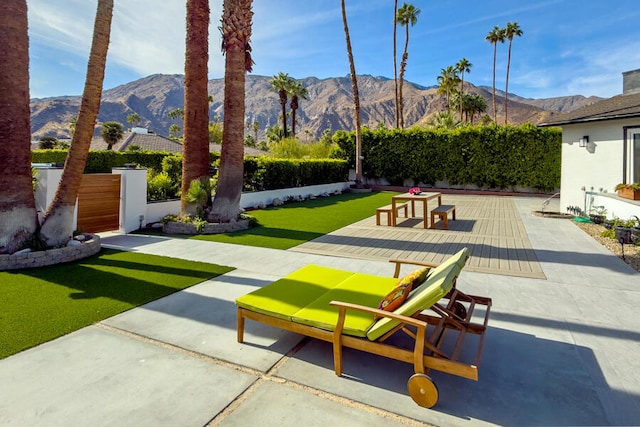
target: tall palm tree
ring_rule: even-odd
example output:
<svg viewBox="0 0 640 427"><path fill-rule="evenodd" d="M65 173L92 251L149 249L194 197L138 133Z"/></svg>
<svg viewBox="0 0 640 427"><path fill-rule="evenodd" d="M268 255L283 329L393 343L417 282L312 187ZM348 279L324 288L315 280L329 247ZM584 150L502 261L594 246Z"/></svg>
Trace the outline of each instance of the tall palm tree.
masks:
<svg viewBox="0 0 640 427"><path fill-rule="evenodd" d="M293 83L293 79L289 77L287 73L280 72L271 79L269 83L272 87L272 89L278 93L281 106L282 110L282 119L284 135L285 139L288 135L287 127L286 110L286 106L288 99L288 95L291 87Z"/></svg>
<svg viewBox="0 0 640 427"><path fill-rule="evenodd" d="M511 55L512 41L515 36L522 36L523 32L519 26L517 22L509 22L504 29L504 35L509 41L508 56L507 71L506 75L505 98L505 125L508 124L508 90L509 78Z"/></svg>
<svg viewBox="0 0 640 427"><path fill-rule="evenodd" d="M292 114L291 130L291 134L295 139L296 117L296 112L299 107L299 99L308 99L308 91L301 82L295 81L289 88L289 94L291 97L290 106Z"/></svg>
<svg viewBox="0 0 640 427"><path fill-rule="evenodd" d="M495 93L496 87L496 69L497 47L497 42L504 43L505 39L505 35L504 30L497 26L496 26L486 35L485 40L490 42L494 46L493 65L493 73L492 100L494 116L494 122L496 122L497 113L496 106L496 97Z"/></svg>
<svg viewBox="0 0 640 427"><path fill-rule="evenodd" d="M461 79L460 88L460 93L463 98L464 96L464 76L465 72L470 73L472 65L469 60L463 57L456 65L455 67L460 74ZM462 109L463 104L461 101L460 106L460 121L462 121L463 107Z"/></svg>
<svg viewBox="0 0 640 427"><path fill-rule="evenodd" d="M458 86L460 79L457 73L457 69L453 66L449 66L446 68L441 70L441 74L437 78L438 86L438 93L445 95L447 107L448 110L450 107L450 99L452 94Z"/></svg>
<svg viewBox="0 0 640 427"><path fill-rule="evenodd" d="M209 111L208 88L208 29L210 13L208 0L187 0L185 72L184 119L184 131L180 213L184 216L194 214L200 209L206 208L198 203L210 204L210 197L203 198L195 203L190 203L188 196L191 183L196 180L200 181L201 188L210 194L209 173Z"/></svg>
<svg viewBox="0 0 640 427"><path fill-rule="evenodd" d="M216 194L208 218L211 222L230 222L239 218L240 208L240 198L242 190L244 166L244 128L245 106L245 84L246 72L251 72L253 64L250 42L252 27L252 0L224 0L220 31L222 35L222 50L225 54L225 66L223 140Z"/></svg>
<svg viewBox="0 0 640 427"><path fill-rule="evenodd" d="M37 231L37 219L34 196L31 181L31 159L30 142L31 138L29 96L29 66L27 4L25 0L9 0L3 3L3 10L0 14L0 79L0 91L2 98L0 105L0 186L2 193L0 200L0 254L12 253L20 249Z"/></svg>
<svg viewBox="0 0 640 427"><path fill-rule="evenodd" d="M397 16L397 20L400 25L405 27L405 43L401 62L399 82L398 105L400 124L400 128L404 129L403 104L403 80L406 69L406 65L408 57L409 29L409 25L413 26L417 22L417 18L421 10L408 3L404 3L402 7L398 11Z"/></svg>
<svg viewBox="0 0 640 427"><path fill-rule="evenodd" d="M395 106L395 124L396 128L399 128L399 113L398 90L398 85L397 62L397 18L398 0L394 0L394 5L393 31L393 56L394 78L395 100L394 102Z"/></svg>
<svg viewBox="0 0 640 427"><path fill-rule="evenodd" d="M356 137L355 176L355 183L357 188L362 188L362 180L363 176L362 169L362 148L361 125L360 103L356 72L349 32L347 17L346 13L345 0L341 0L342 17L345 35L347 51L349 61L353 95L354 99L354 107L356 127Z"/></svg>
<svg viewBox="0 0 640 427"><path fill-rule="evenodd" d="M56 193L45 215L40 234L44 242L50 247L60 246L66 243L72 236L75 205L82 178L98 112L100 107L107 53L109 44L113 9L113 0L98 0L96 15L93 33L93 39L89 57L85 84L79 112L68 155L65 162L61 180Z"/></svg>

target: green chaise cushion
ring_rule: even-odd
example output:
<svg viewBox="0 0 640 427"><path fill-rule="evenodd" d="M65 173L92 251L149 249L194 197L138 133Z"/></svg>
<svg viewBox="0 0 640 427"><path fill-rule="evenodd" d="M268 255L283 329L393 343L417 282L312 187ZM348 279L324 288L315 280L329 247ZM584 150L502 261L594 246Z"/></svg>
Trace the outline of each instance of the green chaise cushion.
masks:
<svg viewBox="0 0 640 427"><path fill-rule="evenodd" d="M376 308L382 298L396 286L399 279L358 273L345 279L337 286L315 300L294 314L292 318L294 322L332 331L336 329L338 315L338 308L328 304L332 301L338 301L356 304ZM348 335L360 337L366 337L367 330L376 322L373 314L348 309L343 332Z"/></svg>
<svg viewBox="0 0 640 427"><path fill-rule="evenodd" d="M268 285L236 299L236 306L256 312L269 315L286 320L290 320L292 315L312 302L355 273L341 270L313 265L308 265Z"/></svg>
<svg viewBox="0 0 640 427"><path fill-rule="evenodd" d="M408 316L412 316L416 313L427 309L444 297L452 288L455 280L464 266L470 254L468 249L464 248L435 268L431 270L425 282L413 291L411 293L408 298L400 307L393 311L396 314ZM366 335L368 339L375 341L400 324L399 321L387 318L384 318L377 321L371 328Z"/></svg>

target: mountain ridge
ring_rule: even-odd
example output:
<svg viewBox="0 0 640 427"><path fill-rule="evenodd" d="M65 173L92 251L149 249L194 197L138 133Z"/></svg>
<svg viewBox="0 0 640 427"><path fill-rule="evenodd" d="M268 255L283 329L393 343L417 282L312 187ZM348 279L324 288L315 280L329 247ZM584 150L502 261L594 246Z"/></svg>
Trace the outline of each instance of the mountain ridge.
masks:
<svg viewBox="0 0 640 427"><path fill-rule="evenodd" d="M184 105L184 76L180 74L153 74L104 91L98 118L99 122L114 121L122 123L127 127L126 117L135 112L142 118L140 125L162 135L168 135L168 127L174 123L182 126L182 122L175 122L168 116L169 112ZM325 129L335 131L339 129L350 130L355 129L351 83L349 75L342 77L319 78L309 77L299 79L309 92L308 100L300 100L300 107L297 111L296 132L301 139L317 139ZM78 112L81 96L63 96L31 99L31 113L32 135L34 139L44 136L70 138L69 122ZM381 124L391 128L395 126L394 103L395 91L393 79L379 76L358 75L362 125L374 128ZM539 99L525 98L509 94L509 123L518 125L527 122L537 124L561 112L568 112L601 99L596 97L587 98L581 95ZM259 139L263 138L266 129L282 122L278 118L281 111L278 95L270 86L268 76L246 75L246 120L259 122ZM437 93L437 86L427 87L405 81L403 93L406 128L415 125L425 125L436 112L445 109L445 99ZM212 98L210 105L210 118L223 114L224 78L209 80L208 91ZM488 113L492 118L491 88L465 83L465 91L479 94L487 100ZM497 123L504 123L504 92L496 90L498 116Z"/></svg>

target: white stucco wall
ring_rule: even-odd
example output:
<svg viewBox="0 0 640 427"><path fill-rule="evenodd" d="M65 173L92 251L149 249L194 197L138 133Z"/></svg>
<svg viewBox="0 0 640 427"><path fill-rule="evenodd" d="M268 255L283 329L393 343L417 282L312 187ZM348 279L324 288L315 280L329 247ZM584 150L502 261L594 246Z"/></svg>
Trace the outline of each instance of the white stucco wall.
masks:
<svg viewBox="0 0 640 427"><path fill-rule="evenodd" d="M617 184L623 181L623 164L624 160L623 145L623 127L639 125L640 119L602 121L594 123L563 125L560 210L564 212L568 206L577 206L588 212L590 205L605 206L610 217L614 212L617 217L625 219L633 215L640 215L640 208L637 203L630 203L617 197L614 189ZM586 148L580 147L578 141L584 136L589 136L589 143ZM605 197L598 197L599 193L604 193Z"/></svg>

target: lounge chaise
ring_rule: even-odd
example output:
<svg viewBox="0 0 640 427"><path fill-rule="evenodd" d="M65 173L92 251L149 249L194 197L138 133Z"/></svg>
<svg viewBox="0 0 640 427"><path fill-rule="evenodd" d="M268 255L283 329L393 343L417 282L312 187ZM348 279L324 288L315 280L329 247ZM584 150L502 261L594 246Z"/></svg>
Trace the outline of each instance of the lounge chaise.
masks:
<svg viewBox="0 0 640 427"><path fill-rule="evenodd" d="M470 255L466 247L438 266L412 261L392 260L396 265L394 277L384 277L312 265L306 266L281 279L237 299L238 315L238 342L243 342L245 318L279 328L333 343L335 374L340 376L342 372L342 347L352 348L413 364L415 373L408 381L409 394L418 405L431 408L438 401L438 389L426 373L432 369L474 380L478 380L478 370L491 304L491 298L468 295L456 289L456 280ZM477 348L471 361L462 361L462 349L466 334L478 335ZM395 346L384 342L392 335L401 331L413 339L413 349ZM401 264L415 264L423 267L398 280Z"/></svg>

